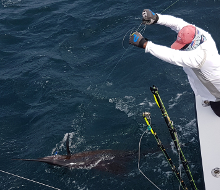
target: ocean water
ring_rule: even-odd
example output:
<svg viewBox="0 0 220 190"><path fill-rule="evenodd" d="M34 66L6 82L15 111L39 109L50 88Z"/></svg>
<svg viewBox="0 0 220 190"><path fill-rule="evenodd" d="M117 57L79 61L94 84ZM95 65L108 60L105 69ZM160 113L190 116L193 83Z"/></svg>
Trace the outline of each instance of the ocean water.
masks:
<svg viewBox="0 0 220 190"><path fill-rule="evenodd" d="M156 0L152 1L110 0L103 1L91 0L47 0L41 1L19 0L1 0L0 13L0 132L0 190L17 189L27 190L32 189L52 189L39 183L61 189L96 190L108 189L121 190L157 189L141 175L137 168L137 157L123 161L127 169L119 174L90 168L70 170L41 163L17 161L12 158L36 158L54 155L56 153L66 155L65 141L68 133L70 134L70 149L73 154L86 151L109 149L124 151L137 151L139 140L146 127L141 113L147 111L151 112L152 120L152 125L168 151L175 164L179 165L178 157L172 147L171 139L165 123L148 87L155 85L159 88L160 95L179 134L179 138L183 145L183 151L188 161L198 189L204 189L199 146L194 105L194 96L185 74L181 68L161 61L149 54L145 54L144 50L129 46L128 41L128 34L139 27L141 20L141 13L144 8L149 8L158 13L169 14L179 17L204 29L211 33L219 49L220 45L219 31L220 7L220 0L192 0L168 1ZM141 169L161 190L179 190L179 185L163 155L158 149L156 142L152 134L148 133L143 136L141 150L145 154L141 156ZM143 35L155 43L170 46L176 38L176 34L168 28L162 26L155 25L146 27ZM189 187L189 184L183 171L183 178ZM17 176L28 178L22 179Z"/></svg>

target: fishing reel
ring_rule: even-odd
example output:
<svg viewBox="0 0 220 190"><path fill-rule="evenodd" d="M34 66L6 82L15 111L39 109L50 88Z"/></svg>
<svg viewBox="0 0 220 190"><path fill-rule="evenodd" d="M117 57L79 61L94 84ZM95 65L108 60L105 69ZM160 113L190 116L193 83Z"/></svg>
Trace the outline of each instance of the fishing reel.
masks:
<svg viewBox="0 0 220 190"><path fill-rule="evenodd" d="M151 116L150 112L143 112L143 117L147 119L148 120L150 125L151 125Z"/></svg>

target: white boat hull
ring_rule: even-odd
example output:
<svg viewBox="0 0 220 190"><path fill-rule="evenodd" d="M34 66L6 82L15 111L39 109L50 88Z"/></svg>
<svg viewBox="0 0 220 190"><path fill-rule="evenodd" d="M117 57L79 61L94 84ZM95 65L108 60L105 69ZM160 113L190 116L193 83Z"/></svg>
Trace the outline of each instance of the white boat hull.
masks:
<svg viewBox="0 0 220 190"><path fill-rule="evenodd" d="M209 105L208 107L202 107L202 100L200 96L196 96L196 104L197 120L199 137L200 143L202 162L204 178L204 181L206 190L220 190L220 170L218 176L218 169L216 168L220 168L220 117L216 116Z"/></svg>

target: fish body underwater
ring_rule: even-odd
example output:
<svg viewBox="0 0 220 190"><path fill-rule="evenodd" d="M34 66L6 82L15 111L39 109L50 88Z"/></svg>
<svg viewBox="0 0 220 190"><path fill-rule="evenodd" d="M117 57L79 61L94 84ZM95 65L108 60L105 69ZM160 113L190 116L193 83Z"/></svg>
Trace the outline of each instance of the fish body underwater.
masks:
<svg viewBox="0 0 220 190"><path fill-rule="evenodd" d="M67 155L54 155L36 159L17 159L15 160L30 161L41 162L56 166L65 167L72 169L92 169L92 168L109 172L117 174L124 173L126 170L126 163L127 163L137 156L137 151L125 151L106 149L108 150L98 150L82 152L74 154L71 154L69 148L69 134L66 141L66 143Z"/></svg>

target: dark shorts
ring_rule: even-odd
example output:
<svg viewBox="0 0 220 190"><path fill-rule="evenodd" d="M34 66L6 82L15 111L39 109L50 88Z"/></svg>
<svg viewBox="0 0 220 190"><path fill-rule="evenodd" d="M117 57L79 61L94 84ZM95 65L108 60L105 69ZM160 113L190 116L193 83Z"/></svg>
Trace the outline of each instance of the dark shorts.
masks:
<svg viewBox="0 0 220 190"><path fill-rule="evenodd" d="M214 102L210 101L210 105L215 114L220 117L220 101L218 102Z"/></svg>

